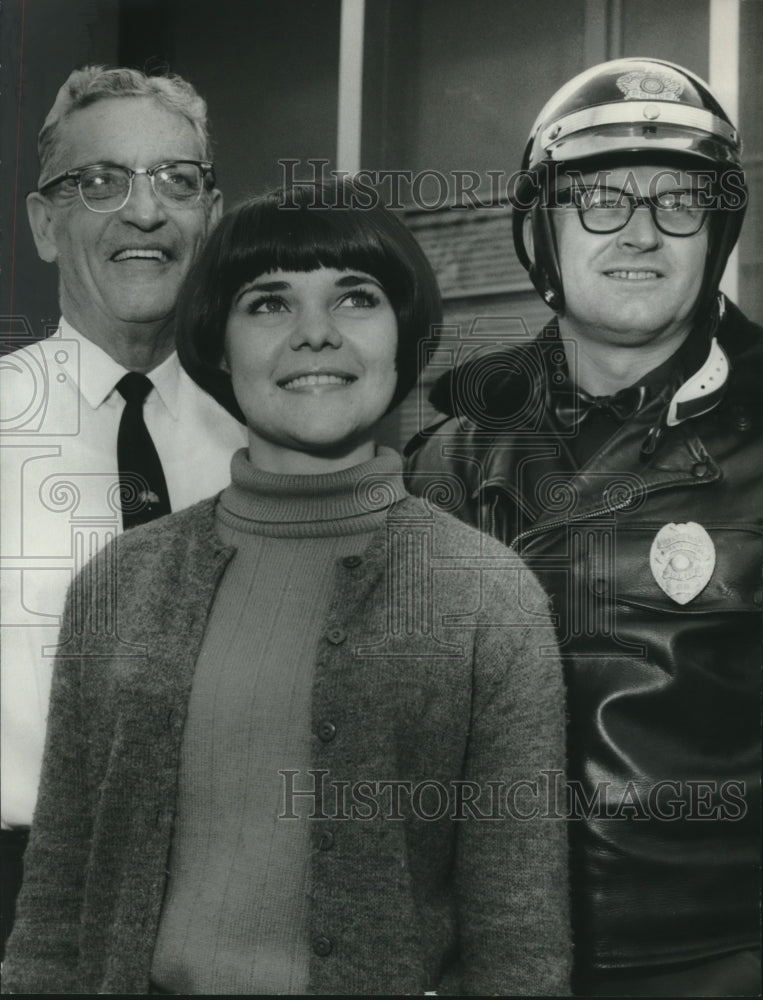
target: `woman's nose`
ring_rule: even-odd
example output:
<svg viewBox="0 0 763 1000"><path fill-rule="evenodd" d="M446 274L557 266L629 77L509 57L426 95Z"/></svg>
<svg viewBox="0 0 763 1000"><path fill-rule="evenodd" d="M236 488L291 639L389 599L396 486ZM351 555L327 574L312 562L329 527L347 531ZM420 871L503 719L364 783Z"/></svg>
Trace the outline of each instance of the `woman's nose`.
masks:
<svg viewBox="0 0 763 1000"><path fill-rule="evenodd" d="M320 308L300 310L290 338L290 345L294 351L306 347L314 351L320 351L326 347L337 348L341 346L342 338L331 314L327 309Z"/></svg>

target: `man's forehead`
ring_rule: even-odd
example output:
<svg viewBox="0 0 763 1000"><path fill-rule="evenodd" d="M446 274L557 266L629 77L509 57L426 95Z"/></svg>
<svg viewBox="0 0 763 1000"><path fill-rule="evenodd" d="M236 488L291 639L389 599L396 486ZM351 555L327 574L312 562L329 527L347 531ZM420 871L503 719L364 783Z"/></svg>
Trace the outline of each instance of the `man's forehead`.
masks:
<svg viewBox="0 0 763 1000"><path fill-rule="evenodd" d="M630 166L607 167L596 170L575 170L565 171L564 178L572 184L581 183L588 187L603 186L624 189L637 188L645 191L657 188L662 191L675 187L690 188L706 182L713 174L712 169L687 171L668 165L657 165L634 164Z"/></svg>
<svg viewBox="0 0 763 1000"><path fill-rule="evenodd" d="M86 107L71 112L59 125L55 154L56 170L63 170L89 163L110 161L133 167L148 166L164 160L179 158L202 159L204 155L200 138L189 120L181 114L169 109L152 97L121 97L101 99Z"/></svg>

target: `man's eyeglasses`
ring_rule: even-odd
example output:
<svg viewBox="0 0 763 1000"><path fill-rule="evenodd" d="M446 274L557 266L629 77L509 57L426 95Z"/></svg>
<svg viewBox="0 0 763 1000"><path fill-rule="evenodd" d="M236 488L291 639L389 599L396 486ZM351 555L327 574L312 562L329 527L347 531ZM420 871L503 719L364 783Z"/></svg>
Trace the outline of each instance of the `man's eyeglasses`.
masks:
<svg viewBox="0 0 763 1000"><path fill-rule="evenodd" d="M708 209L698 203L700 196L695 192L688 190L673 190L648 197L639 197L627 191L602 187L588 189L574 187L555 192L556 203L560 205L572 205L577 208L581 223L586 230L592 233L605 234L619 231L627 225L637 207L643 206L649 209L653 222L659 231L666 235L684 237L696 234L701 229Z"/></svg>
<svg viewBox="0 0 763 1000"><path fill-rule="evenodd" d="M99 163L68 170L47 181L39 190L43 193L55 185L68 181L76 184L81 200L89 210L99 213L109 213L120 211L130 198L134 176L139 175L148 175L154 195L161 203L170 208L191 208L198 203L204 189L214 187L214 172L212 163L192 160L178 160L159 164L149 168L133 169L112 163Z"/></svg>

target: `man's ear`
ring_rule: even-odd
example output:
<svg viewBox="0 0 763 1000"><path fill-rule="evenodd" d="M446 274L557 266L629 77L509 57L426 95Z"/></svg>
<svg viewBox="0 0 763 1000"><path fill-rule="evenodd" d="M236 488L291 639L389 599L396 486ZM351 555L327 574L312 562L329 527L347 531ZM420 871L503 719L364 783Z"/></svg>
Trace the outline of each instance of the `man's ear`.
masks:
<svg viewBox="0 0 763 1000"><path fill-rule="evenodd" d="M532 226L532 218L528 212L523 221L523 225L522 236L526 252L532 264L535 264L534 249L534 242Z"/></svg>
<svg viewBox="0 0 763 1000"><path fill-rule="evenodd" d="M58 257L58 251L54 235L54 208L48 199L38 192L31 192L27 197L26 201L29 223L39 257L45 262L55 262Z"/></svg>
<svg viewBox="0 0 763 1000"><path fill-rule="evenodd" d="M219 189L215 188L210 193L211 203L209 213L210 228L214 227L219 221L223 213L223 194Z"/></svg>

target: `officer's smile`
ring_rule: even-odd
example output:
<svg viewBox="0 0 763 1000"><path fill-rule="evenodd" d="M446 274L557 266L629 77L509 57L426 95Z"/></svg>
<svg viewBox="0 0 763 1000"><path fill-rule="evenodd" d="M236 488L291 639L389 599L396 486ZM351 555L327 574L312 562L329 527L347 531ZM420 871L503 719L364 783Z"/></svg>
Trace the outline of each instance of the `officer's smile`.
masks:
<svg viewBox="0 0 763 1000"><path fill-rule="evenodd" d="M609 269L604 272L605 276L614 280L637 281L643 281L654 280L662 278L663 274L655 270L639 269Z"/></svg>

